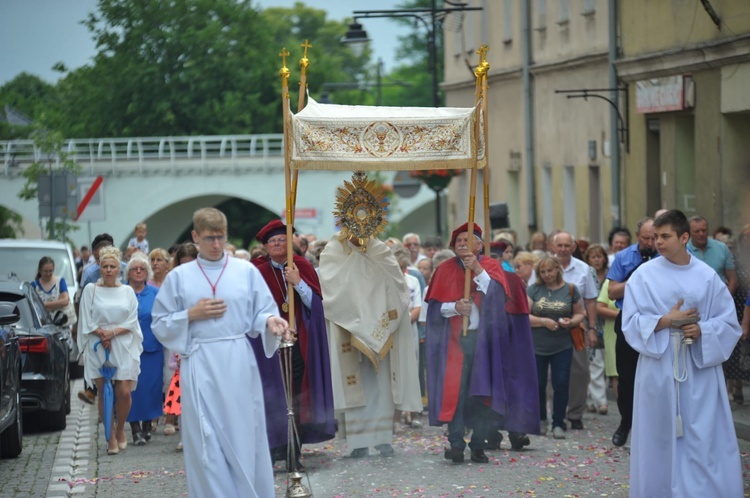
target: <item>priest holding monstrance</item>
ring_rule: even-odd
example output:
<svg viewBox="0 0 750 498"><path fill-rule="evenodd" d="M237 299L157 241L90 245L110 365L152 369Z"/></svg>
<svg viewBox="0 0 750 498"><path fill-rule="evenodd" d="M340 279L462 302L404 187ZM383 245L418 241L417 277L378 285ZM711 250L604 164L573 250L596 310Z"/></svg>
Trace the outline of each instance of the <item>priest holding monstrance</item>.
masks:
<svg viewBox="0 0 750 498"><path fill-rule="evenodd" d="M409 315L410 296L403 273L389 247L375 237L385 224L384 193L374 182L368 182L363 173L355 173L352 183L346 182L338 197L336 214L341 231L331 239L321 254L319 269L325 314L329 324L331 355L331 376L341 435L345 437L353 459L367 456L370 447L377 449L382 456L391 456L394 452L392 445L393 417L395 409L414 412L422 410L415 349Z"/></svg>
<svg viewBox="0 0 750 498"><path fill-rule="evenodd" d="M266 255L250 261L259 269L275 300L282 318L289 319L290 300L294 299L294 321L298 339L292 347L291 354L292 387L295 418L301 444L316 443L331 439L335 436L335 425L331 385L328 343L320 286L317 274L307 259L294 254L292 265L287 264L287 226L280 220L273 220L264 226L256 235L256 239L263 244ZM273 460L284 459L288 454L288 420L284 386L278 354L266 359L261 340L251 339L263 380L268 436ZM294 467L298 471L305 470L300 461L296 461ZM297 447L293 453L299 459L300 451ZM291 470L292 462L287 460L287 467ZM293 290L290 296L289 283Z"/></svg>

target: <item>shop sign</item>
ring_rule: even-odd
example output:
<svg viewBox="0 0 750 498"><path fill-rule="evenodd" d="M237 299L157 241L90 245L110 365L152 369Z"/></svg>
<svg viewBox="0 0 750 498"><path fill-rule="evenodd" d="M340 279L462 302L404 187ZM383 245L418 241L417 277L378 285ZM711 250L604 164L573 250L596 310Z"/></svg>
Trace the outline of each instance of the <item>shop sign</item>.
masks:
<svg viewBox="0 0 750 498"><path fill-rule="evenodd" d="M693 95L694 90L691 76L674 76L644 80L636 82L636 112L641 114L684 110L692 107Z"/></svg>

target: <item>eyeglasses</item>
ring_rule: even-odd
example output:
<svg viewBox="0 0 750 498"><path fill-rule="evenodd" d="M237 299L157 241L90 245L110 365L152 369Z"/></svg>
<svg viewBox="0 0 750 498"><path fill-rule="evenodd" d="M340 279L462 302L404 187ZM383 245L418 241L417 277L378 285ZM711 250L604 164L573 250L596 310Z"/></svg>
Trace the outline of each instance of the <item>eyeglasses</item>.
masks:
<svg viewBox="0 0 750 498"><path fill-rule="evenodd" d="M283 245L287 243L287 239L285 238L273 238L268 240L268 244L271 245Z"/></svg>
<svg viewBox="0 0 750 498"><path fill-rule="evenodd" d="M213 236L206 236L202 237L202 240L207 243L212 244L217 242L221 242L221 243L225 242L227 238L226 235L217 235Z"/></svg>

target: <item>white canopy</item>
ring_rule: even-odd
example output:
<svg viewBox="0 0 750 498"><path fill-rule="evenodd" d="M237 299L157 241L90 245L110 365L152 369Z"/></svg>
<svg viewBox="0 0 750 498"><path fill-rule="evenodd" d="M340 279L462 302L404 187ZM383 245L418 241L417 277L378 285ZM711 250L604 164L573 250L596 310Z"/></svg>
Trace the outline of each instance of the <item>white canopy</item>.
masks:
<svg viewBox="0 0 750 498"><path fill-rule="evenodd" d="M464 169L474 167L478 159L480 168L485 166L484 152L483 126L476 138L475 121L479 107L468 108L385 107L321 104L309 98L306 107L294 116L290 112L292 124L291 128L291 169L362 170Z"/></svg>

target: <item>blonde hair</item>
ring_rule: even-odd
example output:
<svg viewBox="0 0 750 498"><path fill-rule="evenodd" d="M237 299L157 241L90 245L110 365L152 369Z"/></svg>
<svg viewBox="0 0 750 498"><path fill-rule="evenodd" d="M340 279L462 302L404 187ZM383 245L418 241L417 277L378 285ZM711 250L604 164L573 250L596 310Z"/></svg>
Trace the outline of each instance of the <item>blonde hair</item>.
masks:
<svg viewBox="0 0 750 498"><path fill-rule="evenodd" d="M538 261L535 267L535 272L536 280L534 285L539 285L544 286L546 285L541 278L540 273L541 267L546 264L550 264L553 268L557 270L557 274L556 283L559 284L563 282L563 271L560 263L558 259L552 256L545 255Z"/></svg>
<svg viewBox="0 0 750 498"><path fill-rule="evenodd" d="M121 251L117 248L113 246L105 246L99 250L99 255L100 267L102 262L106 259L112 259L116 260L118 265L120 265L122 261L122 255Z"/></svg>
<svg viewBox="0 0 750 498"><path fill-rule="evenodd" d="M516 255L514 259L514 263L519 264L527 264L535 266L540 258L531 252L521 251Z"/></svg>
<svg viewBox="0 0 750 498"><path fill-rule="evenodd" d="M135 225L135 230L137 230L142 229L147 230L147 224L142 222Z"/></svg>
<svg viewBox="0 0 750 498"><path fill-rule="evenodd" d="M202 208L196 211L193 216L193 228L198 234L205 230L218 231L226 231L227 227L227 218L222 212L215 208L210 207L208 208Z"/></svg>
<svg viewBox="0 0 750 498"><path fill-rule="evenodd" d="M155 248L149 253L148 258L149 260L155 258L159 258L164 260L165 262L170 263L171 258L170 258L169 254L165 249L161 248Z"/></svg>

